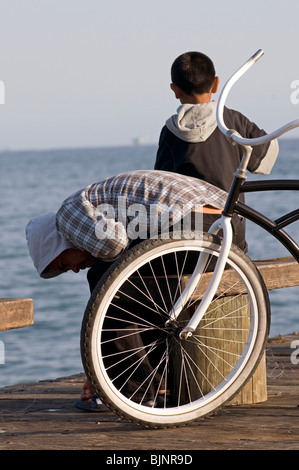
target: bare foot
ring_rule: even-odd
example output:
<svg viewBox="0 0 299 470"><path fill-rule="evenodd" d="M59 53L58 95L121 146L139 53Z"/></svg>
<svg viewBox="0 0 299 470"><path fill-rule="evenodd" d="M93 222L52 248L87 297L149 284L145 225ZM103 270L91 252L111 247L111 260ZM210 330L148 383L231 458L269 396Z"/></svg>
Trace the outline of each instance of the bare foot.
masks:
<svg viewBox="0 0 299 470"><path fill-rule="evenodd" d="M91 401L92 396L93 392L92 388L88 380L86 380L83 387L81 394L81 400L90 401Z"/></svg>

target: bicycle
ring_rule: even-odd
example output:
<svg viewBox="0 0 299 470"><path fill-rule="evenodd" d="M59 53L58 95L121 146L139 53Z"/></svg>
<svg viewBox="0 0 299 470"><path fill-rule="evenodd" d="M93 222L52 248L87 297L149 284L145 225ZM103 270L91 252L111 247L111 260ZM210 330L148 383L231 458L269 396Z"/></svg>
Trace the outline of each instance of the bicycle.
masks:
<svg viewBox="0 0 299 470"><path fill-rule="evenodd" d="M229 130L223 121L224 103L233 84L264 54L260 49L227 81L218 100L217 115L218 126L231 142L243 147L243 158L236 172L221 216L201 238L188 238L188 234L178 239L174 237L145 240L124 254L111 268L98 284L86 308L82 323L81 338L82 359L87 376L100 399L112 410L123 418L150 428L181 426L215 413L232 399L252 376L263 354L270 324L270 308L267 290L256 266L242 251L232 244L231 216L235 213L255 223L278 239L288 250L295 259L299 262L299 247L283 228L299 218L299 209L273 221L237 199L241 192L276 190L299 190L299 180L246 181L246 170L253 146L269 141L298 126L299 121L294 121L265 136L254 139L245 139L234 130ZM217 236L220 229L223 233L222 237Z"/></svg>

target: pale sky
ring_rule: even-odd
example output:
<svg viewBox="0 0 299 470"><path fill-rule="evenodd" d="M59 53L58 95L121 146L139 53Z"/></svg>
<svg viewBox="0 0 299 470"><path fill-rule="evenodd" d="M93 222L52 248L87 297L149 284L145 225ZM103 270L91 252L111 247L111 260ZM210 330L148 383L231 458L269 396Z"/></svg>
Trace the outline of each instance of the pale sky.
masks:
<svg viewBox="0 0 299 470"><path fill-rule="evenodd" d="M170 66L178 55L189 50L202 51L211 57L221 81L220 89L232 73L258 49L264 49L265 55L238 83L229 96L228 106L239 110L269 132L289 121L299 118L299 104L291 103L291 83L299 79L298 38L299 1L295 0L274 1L264 0L245 2L238 0L215 0L211 2L196 0L180 1L174 0L115 0L110 2L99 0L0 0L0 79L5 85L5 104L0 104L0 149L36 149L130 145L135 136L143 137L147 143L157 144L160 130L166 119L175 112L179 104L170 90ZM299 132L291 131L289 137L299 137Z"/></svg>

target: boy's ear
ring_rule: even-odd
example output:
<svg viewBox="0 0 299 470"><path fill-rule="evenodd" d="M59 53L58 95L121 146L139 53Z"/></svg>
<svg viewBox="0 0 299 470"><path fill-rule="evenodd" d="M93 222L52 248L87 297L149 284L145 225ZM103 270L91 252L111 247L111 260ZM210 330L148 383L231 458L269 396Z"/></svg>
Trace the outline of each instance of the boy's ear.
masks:
<svg viewBox="0 0 299 470"><path fill-rule="evenodd" d="M178 86L172 83L171 82L170 87L173 91L175 95L176 98L179 99L181 98L182 94L182 92Z"/></svg>
<svg viewBox="0 0 299 470"><path fill-rule="evenodd" d="M218 76L216 76L214 80L213 87L212 85L211 93L215 93L217 92L220 80Z"/></svg>

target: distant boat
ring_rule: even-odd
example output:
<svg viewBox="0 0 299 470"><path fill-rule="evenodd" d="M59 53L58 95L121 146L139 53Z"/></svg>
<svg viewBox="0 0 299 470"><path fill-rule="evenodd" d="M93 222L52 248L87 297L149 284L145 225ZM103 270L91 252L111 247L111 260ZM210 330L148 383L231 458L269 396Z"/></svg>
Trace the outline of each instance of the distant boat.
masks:
<svg viewBox="0 0 299 470"><path fill-rule="evenodd" d="M143 145L145 143L145 139L143 137L139 136L133 139L133 145Z"/></svg>

